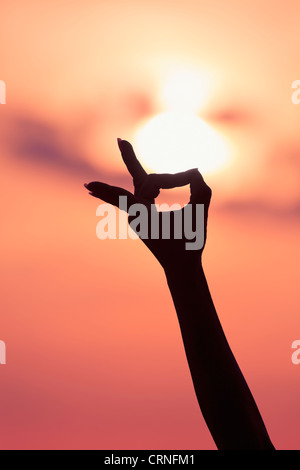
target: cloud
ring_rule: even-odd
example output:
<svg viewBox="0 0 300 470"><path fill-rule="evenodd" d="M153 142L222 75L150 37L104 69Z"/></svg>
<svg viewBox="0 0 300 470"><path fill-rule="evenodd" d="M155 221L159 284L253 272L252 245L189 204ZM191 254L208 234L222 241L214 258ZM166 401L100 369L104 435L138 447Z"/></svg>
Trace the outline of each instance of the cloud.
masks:
<svg viewBox="0 0 300 470"><path fill-rule="evenodd" d="M110 171L102 164L93 165L84 153L85 141L80 139L80 133L71 132L64 126L25 113L11 115L7 129L5 143L11 157L18 161L31 162L38 168L53 168L71 178L78 177L85 182L97 180L120 186L132 191L132 183L130 175L120 165L120 171ZM292 176L300 178L300 149L297 141L292 145L275 145L265 157L260 176L260 184L239 196L238 192L225 199L218 201L217 210L238 216L244 214L249 215L264 215L268 217L280 217L300 218L300 191L296 190L291 193L292 197L283 202L280 192L288 192L292 188ZM227 123L229 127L256 121L252 115L239 109L229 108L226 112L221 111L215 114L216 121ZM280 181L280 191L277 186Z"/></svg>
<svg viewBox="0 0 300 470"><path fill-rule="evenodd" d="M14 119L6 143L13 157L25 160L29 160L39 165L44 165L54 167L66 172L75 174L95 171L92 165L83 158L70 142L66 145L64 137L61 131L57 127L46 122L41 122L27 116L25 117L18 117Z"/></svg>
<svg viewBox="0 0 300 470"><path fill-rule="evenodd" d="M27 115L19 116L14 115L10 118L5 137L4 145L10 157L14 159L17 163L22 161L34 163L37 169L50 168L54 169L70 178L79 178L86 182L97 180L105 182L132 190L132 180L130 175L126 171L114 172L108 170L99 164L95 165L89 162L83 150L77 150L84 147L75 134L69 132L65 129L48 121L35 118Z"/></svg>
<svg viewBox="0 0 300 470"><path fill-rule="evenodd" d="M250 199L242 201L241 200L235 199L230 200L222 204L220 204L217 210L231 214L237 215L260 216L265 216L275 218L300 218L300 200L285 206L279 206L272 202L267 202L261 199Z"/></svg>

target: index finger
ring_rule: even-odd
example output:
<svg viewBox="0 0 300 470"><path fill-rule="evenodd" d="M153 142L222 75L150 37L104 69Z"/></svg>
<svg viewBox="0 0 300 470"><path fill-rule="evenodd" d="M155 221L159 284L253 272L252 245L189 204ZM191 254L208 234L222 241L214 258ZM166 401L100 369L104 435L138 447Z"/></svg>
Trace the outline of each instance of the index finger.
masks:
<svg viewBox="0 0 300 470"><path fill-rule="evenodd" d="M134 152L132 145L126 140L118 139L118 145L124 162L129 172L135 181L138 182L144 179L148 175L138 160Z"/></svg>

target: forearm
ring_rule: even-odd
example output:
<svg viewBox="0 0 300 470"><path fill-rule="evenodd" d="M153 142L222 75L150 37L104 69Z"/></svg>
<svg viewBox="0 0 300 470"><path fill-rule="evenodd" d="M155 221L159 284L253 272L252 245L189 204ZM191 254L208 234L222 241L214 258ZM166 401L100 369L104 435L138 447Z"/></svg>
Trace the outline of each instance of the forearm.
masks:
<svg viewBox="0 0 300 470"><path fill-rule="evenodd" d="M199 266L196 273L192 275L187 273L182 274L166 271L167 280L177 313L186 354L196 394L201 410L217 446L220 449L273 449L272 445L257 407L251 393L228 344L213 304L202 266Z"/></svg>

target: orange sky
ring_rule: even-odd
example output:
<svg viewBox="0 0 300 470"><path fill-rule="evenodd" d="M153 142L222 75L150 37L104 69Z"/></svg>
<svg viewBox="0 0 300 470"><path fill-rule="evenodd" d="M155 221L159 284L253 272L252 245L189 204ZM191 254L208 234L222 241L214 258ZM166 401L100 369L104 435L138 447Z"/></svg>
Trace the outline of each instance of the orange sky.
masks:
<svg viewBox="0 0 300 470"><path fill-rule="evenodd" d="M131 139L140 123L165 110L158 96L167 70L174 64L198 67L211 77L209 97L199 114L231 143L231 165L206 178L213 190L205 268L216 307L230 343L256 399L276 448L300 449L299 366L291 364L291 343L300 337L298 278L300 218L300 143L299 132L300 106L291 104L292 82L299 78L300 2L218 0L134 1L11 1L1 6L0 57L0 79L7 83L7 105L0 105L1 193L2 284L0 337L7 345L7 365L0 365L1 448L198 449L215 448L196 403L172 302L160 267L138 240L99 240L95 237L97 201L88 197L82 183L97 179L131 188L130 181L120 161L116 137Z"/></svg>

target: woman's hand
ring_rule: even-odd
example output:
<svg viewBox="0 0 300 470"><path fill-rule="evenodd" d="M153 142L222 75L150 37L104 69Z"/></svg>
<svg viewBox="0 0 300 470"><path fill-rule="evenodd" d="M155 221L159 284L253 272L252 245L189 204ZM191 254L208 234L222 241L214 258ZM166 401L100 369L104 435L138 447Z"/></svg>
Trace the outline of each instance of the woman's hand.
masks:
<svg viewBox="0 0 300 470"><path fill-rule="evenodd" d="M211 197L211 190L204 181L198 170L194 169L175 174L147 174L138 160L130 143L124 140L118 139L118 143L124 163L133 178L134 194L122 188L111 186L101 182L91 182L85 186L91 195L115 206L119 207L120 196L127 197L127 209L130 225L156 257L165 270L192 270L201 260L201 255L205 244L206 238L208 210ZM156 212L155 199L159 194L161 189L168 189L186 185L190 184L191 195L189 203L182 209L166 212ZM143 207L147 210L147 234L141 232L134 223L136 213Z"/></svg>

